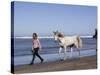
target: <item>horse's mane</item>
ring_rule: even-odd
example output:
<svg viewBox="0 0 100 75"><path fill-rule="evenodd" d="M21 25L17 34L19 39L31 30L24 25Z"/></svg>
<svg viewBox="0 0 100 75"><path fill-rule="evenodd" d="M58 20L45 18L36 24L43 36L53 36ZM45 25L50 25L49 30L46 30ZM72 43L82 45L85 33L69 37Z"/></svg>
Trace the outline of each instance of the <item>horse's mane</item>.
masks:
<svg viewBox="0 0 100 75"><path fill-rule="evenodd" d="M58 37L63 37L65 36L61 33L58 33Z"/></svg>
<svg viewBox="0 0 100 75"><path fill-rule="evenodd" d="M52 33L54 33L54 35L57 35L59 37L63 37L65 36L61 33L57 31Z"/></svg>

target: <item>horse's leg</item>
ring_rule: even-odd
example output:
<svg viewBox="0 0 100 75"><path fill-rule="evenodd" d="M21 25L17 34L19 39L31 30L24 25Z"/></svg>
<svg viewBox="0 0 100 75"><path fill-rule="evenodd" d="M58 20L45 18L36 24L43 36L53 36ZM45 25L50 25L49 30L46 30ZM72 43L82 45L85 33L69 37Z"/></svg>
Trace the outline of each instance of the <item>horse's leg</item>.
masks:
<svg viewBox="0 0 100 75"><path fill-rule="evenodd" d="M74 45L77 47L75 48L79 48L78 42L75 42Z"/></svg>
<svg viewBox="0 0 100 75"><path fill-rule="evenodd" d="M79 56L80 58L80 49L78 49Z"/></svg>
<svg viewBox="0 0 100 75"><path fill-rule="evenodd" d="M62 48L60 46L59 50L59 54L61 60L61 54Z"/></svg>
<svg viewBox="0 0 100 75"><path fill-rule="evenodd" d="M64 47L64 60L66 60L66 55L67 51L66 47Z"/></svg>
<svg viewBox="0 0 100 75"><path fill-rule="evenodd" d="M71 46L71 58L73 53L73 48Z"/></svg>
<svg viewBox="0 0 100 75"><path fill-rule="evenodd" d="M80 49L77 48L79 48L78 42L76 42L74 43L77 49L78 49L78 53L78 54L80 58Z"/></svg>

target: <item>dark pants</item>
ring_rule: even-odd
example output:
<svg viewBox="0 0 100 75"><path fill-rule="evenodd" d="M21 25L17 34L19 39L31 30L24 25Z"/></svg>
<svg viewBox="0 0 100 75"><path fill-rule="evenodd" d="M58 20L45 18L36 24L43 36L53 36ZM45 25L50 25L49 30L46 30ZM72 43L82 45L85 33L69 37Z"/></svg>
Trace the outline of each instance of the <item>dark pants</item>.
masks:
<svg viewBox="0 0 100 75"><path fill-rule="evenodd" d="M43 59L39 54L38 52L39 50L39 48L34 48L32 61L31 60L31 65L33 63L36 56L41 60L42 63Z"/></svg>

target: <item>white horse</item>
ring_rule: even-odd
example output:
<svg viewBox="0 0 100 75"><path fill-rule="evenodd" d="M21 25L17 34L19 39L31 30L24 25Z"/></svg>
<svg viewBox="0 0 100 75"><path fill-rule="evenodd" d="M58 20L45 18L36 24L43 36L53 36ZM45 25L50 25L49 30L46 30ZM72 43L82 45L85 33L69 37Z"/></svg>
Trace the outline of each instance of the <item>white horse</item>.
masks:
<svg viewBox="0 0 100 75"><path fill-rule="evenodd" d="M66 59L66 55L67 49L69 46L71 49L71 58L72 56L73 48L71 47L75 47L78 49L79 55L80 57L80 50L78 48L82 48L82 41L80 37L78 36L72 36L68 37L68 36L65 37L62 33L56 32L54 32L54 39L59 41L60 48L59 49L59 55L61 59L61 52L63 47L64 49L64 61Z"/></svg>

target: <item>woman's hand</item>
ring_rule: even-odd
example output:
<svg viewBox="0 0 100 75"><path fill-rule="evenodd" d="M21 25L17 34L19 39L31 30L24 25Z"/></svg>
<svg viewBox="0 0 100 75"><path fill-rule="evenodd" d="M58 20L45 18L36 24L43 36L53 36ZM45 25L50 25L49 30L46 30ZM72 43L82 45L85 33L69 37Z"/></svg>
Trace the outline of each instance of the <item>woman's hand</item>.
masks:
<svg viewBox="0 0 100 75"><path fill-rule="evenodd" d="M42 50L41 46L40 48L39 46L39 50Z"/></svg>

